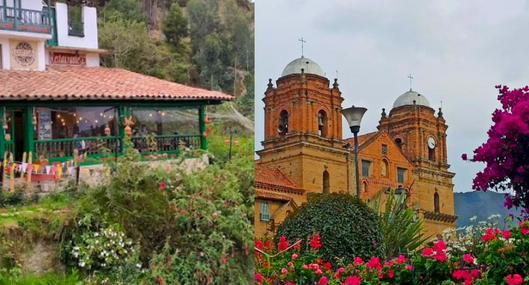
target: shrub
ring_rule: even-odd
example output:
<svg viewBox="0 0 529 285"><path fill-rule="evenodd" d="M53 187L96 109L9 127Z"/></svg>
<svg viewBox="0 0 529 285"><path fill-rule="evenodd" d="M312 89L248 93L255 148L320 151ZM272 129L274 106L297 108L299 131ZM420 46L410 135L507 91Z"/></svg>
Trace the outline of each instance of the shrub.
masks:
<svg viewBox="0 0 529 285"><path fill-rule="evenodd" d="M324 259L336 262L335 256L348 263L358 256L364 258L383 255L385 248L377 214L361 201L348 194L336 194L314 194L307 203L299 208L279 226L277 237L284 235L289 241L293 242L299 239L305 240L317 232L325 242L325 246L321 250L321 254ZM303 244L302 250L308 250L308 245Z"/></svg>
<svg viewBox="0 0 529 285"><path fill-rule="evenodd" d="M393 191L391 191L383 206L381 201L382 195L380 194L374 199L370 205L380 216L382 234L383 234L386 251L384 256L388 258L392 258L404 253L408 253L413 251L420 247L428 238L422 234L422 223L417 216L412 208L406 207L406 197L403 195L395 196Z"/></svg>

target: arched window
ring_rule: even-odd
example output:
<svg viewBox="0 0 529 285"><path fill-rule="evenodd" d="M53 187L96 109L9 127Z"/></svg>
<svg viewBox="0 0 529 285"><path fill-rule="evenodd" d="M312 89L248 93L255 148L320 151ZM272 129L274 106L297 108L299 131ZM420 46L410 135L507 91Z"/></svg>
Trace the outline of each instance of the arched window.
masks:
<svg viewBox="0 0 529 285"><path fill-rule="evenodd" d="M326 169L323 173L323 193L327 193L331 192L329 190L330 187L329 174L327 170Z"/></svg>
<svg viewBox="0 0 529 285"><path fill-rule="evenodd" d="M400 138L396 138L395 140L395 144L401 149L402 149L402 140Z"/></svg>
<svg viewBox="0 0 529 285"><path fill-rule="evenodd" d="M382 159L381 168L381 176L384 177L388 177L388 168L389 170L388 162L384 159L383 161Z"/></svg>
<svg viewBox="0 0 529 285"><path fill-rule="evenodd" d="M289 115L287 111L285 110L284 110L280 112L279 124L278 128L278 132L280 135L284 135L288 133L288 117Z"/></svg>
<svg viewBox="0 0 529 285"><path fill-rule="evenodd" d="M327 135L327 117L325 111L321 110L318 113L318 132L319 136L326 137Z"/></svg>
<svg viewBox="0 0 529 285"><path fill-rule="evenodd" d="M436 213L440 213L440 207L439 194L436 192L435 191L434 198L434 212Z"/></svg>
<svg viewBox="0 0 529 285"><path fill-rule="evenodd" d="M436 160L435 157L435 149L429 148L428 149L428 157L430 161L434 161Z"/></svg>

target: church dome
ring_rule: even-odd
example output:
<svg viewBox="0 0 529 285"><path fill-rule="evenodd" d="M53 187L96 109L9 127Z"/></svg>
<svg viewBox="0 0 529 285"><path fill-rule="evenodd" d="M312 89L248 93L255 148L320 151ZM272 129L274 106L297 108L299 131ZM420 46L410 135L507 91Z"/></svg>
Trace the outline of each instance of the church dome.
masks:
<svg viewBox="0 0 529 285"><path fill-rule="evenodd" d="M414 100L416 105L420 105L428 107L430 107L430 104L426 97L419 93L410 89L410 90L399 96L395 101L393 105L393 108L395 108L408 105L414 105Z"/></svg>
<svg viewBox="0 0 529 285"><path fill-rule="evenodd" d="M310 59L302 56L302 57L296 59L291 62L284 68L281 76L284 76L292 74L301 74L301 69L304 69L304 73L309 74L313 74L325 77L325 74L322 69L317 63Z"/></svg>

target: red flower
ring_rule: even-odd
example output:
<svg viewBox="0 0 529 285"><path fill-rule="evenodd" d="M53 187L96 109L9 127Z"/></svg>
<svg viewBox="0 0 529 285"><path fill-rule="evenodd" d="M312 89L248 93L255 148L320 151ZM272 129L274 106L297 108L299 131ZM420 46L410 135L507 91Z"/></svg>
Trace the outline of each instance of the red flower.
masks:
<svg viewBox="0 0 529 285"><path fill-rule="evenodd" d="M395 275L393 270L390 270L387 275L388 275L389 280L390 279L393 279Z"/></svg>
<svg viewBox="0 0 529 285"><path fill-rule="evenodd" d="M162 191L166 191L167 187L167 184L165 182L161 182L159 185L159 189Z"/></svg>
<svg viewBox="0 0 529 285"><path fill-rule="evenodd" d="M462 160L466 161L468 158L466 153L463 153L461 156Z"/></svg>
<svg viewBox="0 0 529 285"><path fill-rule="evenodd" d="M314 234L312 240L310 242L310 247L313 249L319 250L322 246L320 238L318 234Z"/></svg>
<svg viewBox="0 0 529 285"><path fill-rule="evenodd" d="M463 261L467 263L472 265L475 264L475 258L470 254L465 254L463 257Z"/></svg>
<svg viewBox="0 0 529 285"><path fill-rule="evenodd" d="M292 253L291 259L294 260L298 258L298 254L294 253L293 255Z"/></svg>
<svg viewBox="0 0 529 285"><path fill-rule="evenodd" d="M280 238L280 240L278 246L279 251L283 251L287 249L289 246L289 244L285 236L283 234Z"/></svg>
<svg viewBox="0 0 529 285"><path fill-rule="evenodd" d="M439 240L438 242L434 244L433 249L433 250L437 252L446 250L447 248L447 247L443 240Z"/></svg>
<svg viewBox="0 0 529 285"><path fill-rule="evenodd" d="M332 264L329 262L328 262L323 265L323 266L326 271L331 271L332 269Z"/></svg>
<svg viewBox="0 0 529 285"><path fill-rule="evenodd" d="M507 240L511 237L511 232L509 230L505 230L504 232L503 230L503 238Z"/></svg>
<svg viewBox="0 0 529 285"><path fill-rule="evenodd" d="M359 257L355 257L354 260L354 265L359 266L363 265L364 263L364 261Z"/></svg>
<svg viewBox="0 0 529 285"><path fill-rule="evenodd" d="M443 263L447 261L448 259L446 253L442 251L439 252L438 251L434 257L434 259L438 261L439 262Z"/></svg>
<svg viewBox="0 0 529 285"><path fill-rule="evenodd" d="M255 240L255 246L257 249L264 250L264 246L262 242L259 240Z"/></svg>
<svg viewBox="0 0 529 285"><path fill-rule="evenodd" d="M492 228L488 228L490 229L487 229L485 235L483 235L482 240L485 243L487 243L495 239L496 237L496 235Z"/></svg>
<svg viewBox="0 0 529 285"><path fill-rule="evenodd" d="M511 274L506 277L506 281L507 285L519 285L523 284L524 281L522 277L518 274Z"/></svg>
<svg viewBox="0 0 529 285"><path fill-rule="evenodd" d="M336 279L341 279L342 275L345 271L346 270L342 267L341 267L336 271L335 278Z"/></svg>
<svg viewBox="0 0 529 285"><path fill-rule="evenodd" d="M265 282L264 281L264 280L263 276L257 273L255 275L255 281L259 283Z"/></svg>
<svg viewBox="0 0 529 285"><path fill-rule="evenodd" d="M406 261L406 259L404 255L399 255L398 260L397 258L397 263L400 264L404 264Z"/></svg>
<svg viewBox="0 0 529 285"><path fill-rule="evenodd" d="M376 257L373 257L367 264L367 268L370 269L376 269L377 271L381 271L382 267L381 262L380 264L380 259Z"/></svg>
<svg viewBox="0 0 529 285"><path fill-rule="evenodd" d="M520 232L521 232L523 236L524 234L524 236L529 234L529 228L528 223L527 221L523 221L519 223Z"/></svg>
<svg viewBox="0 0 529 285"><path fill-rule="evenodd" d="M427 248L423 249L423 250L421 254L421 256L426 257L430 257L434 254L434 250L431 248Z"/></svg>
<svg viewBox="0 0 529 285"><path fill-rule="evenodd" d="M324 276L319 280L318 285L327 285L328 281L328 278Z"/></svg>
<svg viewBox="0 0 529 285"><path fill-rule="evenodd" d="M264 244L264 247L268 250L272 249L272 244L271 240L267 240Z"/></svg>
<svg viewBox="0 0 529 285"><path fill-rule="evenodd" d="M361 278L357 276L349 276L345 281L343 284L344 285L360 285L361 283Z"/></svg>

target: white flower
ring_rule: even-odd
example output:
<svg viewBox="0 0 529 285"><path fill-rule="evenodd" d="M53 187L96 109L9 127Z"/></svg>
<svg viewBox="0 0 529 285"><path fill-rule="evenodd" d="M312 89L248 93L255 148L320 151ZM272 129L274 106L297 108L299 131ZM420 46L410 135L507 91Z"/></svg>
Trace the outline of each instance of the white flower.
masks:
<svg viewBox="0 0 529 285"><path fill-rule="evenodd" d="M137 263L136 266L137 268L141 269L142 266L141 263Z"/></svg>
<svg viewBox="0 0 529 285"><path fill-rule="evenodd" d="M84 267L85 266L85 262L81 262L83 261L79 262L79 264L77 264L81 267Z"/></svg>

